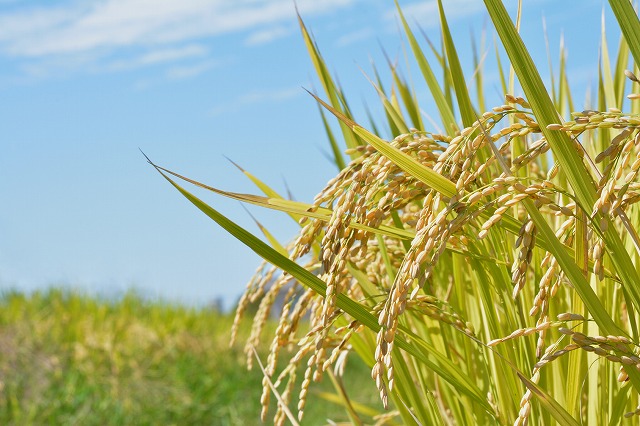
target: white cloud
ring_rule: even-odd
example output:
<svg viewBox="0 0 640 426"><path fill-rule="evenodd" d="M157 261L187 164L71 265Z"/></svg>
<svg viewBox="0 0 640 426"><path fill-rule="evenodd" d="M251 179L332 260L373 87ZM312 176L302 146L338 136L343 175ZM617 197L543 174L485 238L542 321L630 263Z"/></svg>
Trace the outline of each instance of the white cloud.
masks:
<svg viewBox="0 0 640 426"><path fill-rule="evenodd" d="M249 46L256 46L265 44L273 41L277 39L285 37L293 33L293 30L294 29L282 26L271 28L255 32L249 35L245 41L245 44Z"/></svg>
<svg viewBox="0 0 640 426"><path fill-rule="evenodd" d="M96 71L95 64L101 57L94 52L87 52L74 55L60 56L55 56L47 57L37 61L29 61L20 65L20 69L23 71L24 75L30 78L42 79L56 75L63 75L74 71L80 69L88 70L92 72Z"/></svg>
<svg viewBox="0 0 640 426"><path fill-rule="evenodd" d="M10 13L0 14L0 50L15 56L36 57L47 55L67 54L124 47L158 45L184 42L192 39L269 26L292 20L296 14L290 0L138 0L95 0L91 2L74 2L63 6L31 8ZM298 0L297 4L301 12L307 16L330 11L349 5L356 0Z"/></svg>
<svg viewBox="0 0 640 426"><path fill-rule="evenodd" d="M336 46L341 47L345 47L352 44L366 40L373 36L375 34L371 28L365 28L360 30L359 30L345 34L340 37L336 40Z"/></svg>
<svg viewBox="0 0 640 426"><path fill-rule="evenodd" d="M0 57L7 57L16 62L16 69L22 70L22 77L38 79L77 72L101 73L131 70L150 65L163 64L171 68L164 72L165 77L175 79L191 77L207 71L227 59L214 57L205 46L210 46L212 38L235 33L246 34L245 45L261 45L292 33L295 28L295 3L291 0L61 0L52 5L48 2L41 2L39 6L33 6L26 2L0 11ZM297 0L297 6L303 16L310 17L318 14L336 12L360 0Z"/></svg>
<svg viewBox="0 0 640 426"><path fill-rule="evenodd" d="M247 93L225 104L216 106L208 112L212 115L219 115L228 112L234 112L245 106L261 103L272 103L285 101L301 95L306 92L300 87L291 87L287 88L268 90L260 90Z"/></svg>
<svg viewBox="0 0 640 426"><path fill-rule="evenodd" d="M152 65L190 58L194 58L207 56L208 52L207 48L201 45L188 45L174 48L165 48L152 50L142 55L129 59L123 59L115 61L106 67L109 70L114 71L139 68L143 66Z"/></svg>
<svg viewBox="0 0 640 426"><path fill-rule="evenodd" d="M182 79L195 77L206 72L215 67L219 65L219 63L213 60L208 60L203 62L191 65L183 66L179 66L173 67L168 70L166 74L168 78L173 79Z"/></svg>
<svg viewBox="0 0 640 426"><path fill-rule="evenodd" d="M152 64L190 57L197 56L203 56L207 54L207 50L204 46L196 45L191 45L172 49L163 49L149 52L138 59L141 64Z"/></svg>

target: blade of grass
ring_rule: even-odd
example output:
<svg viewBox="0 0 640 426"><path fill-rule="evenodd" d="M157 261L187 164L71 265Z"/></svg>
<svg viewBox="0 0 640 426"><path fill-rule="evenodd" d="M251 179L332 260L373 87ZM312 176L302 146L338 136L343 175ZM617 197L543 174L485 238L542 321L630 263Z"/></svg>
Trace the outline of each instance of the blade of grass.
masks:
<svg viewBox="0 0 640 426"><path fill-rule="evenodd" d="M429 168L425 167L416 160L408 155L398 150L375 135L356 124L356 123L333 108L321 99L309 92L315 99L348 126L353 132L361 137L384 155L392 160L401 168L447 197L453 197L456 193L455 184Z"/></svg>
<svg viewBox="0 0 640 426"><path fill-rule="evenodd" d="M406 110L411 120L413 127L419 129L423 129L422 121L420 117L420 113L415 91L410 89L409 85L402 79L395 65L391 61L385 53L385 57L389 68L391 72L394 83L397 88ZM381 87L381 83L377 84Z"/></svg>
<svg viewBox="0 0 640 426"><path fill-rule="evenodd" d="M359 403L355 401L350 401L354 411L362 415L370 417L374 417L380 415L382 413L366 405ZM338 395L331 393L318 391L313 393L319 397L329 402L345 407L344 402L340 395Z"/></svg>
<svg viewBox="0 0 640 426"><path fill-rule="evenodd" d="M252 346L252 351L259 366L269 387L276 398L283 411L293 426L299 426L299 424L287 405L284 401L279 393L271 381L260 359L256 349Z"/></svg>
<svg viewBox="0 0 640 426"><path fill-rule="evenodd" d="M248 194L243 194L224 191L198 182L156 165L156 168L197 186L223 196L243 202L296 215L324 220L327 221L331 218L332 210L325 207L316 207L306 203L290 200L275 198L269 198ZM415 236L413 232L406 230L384 225L382 225L378 228L373 228L353 221L349 226L358 229L402 239L411 239Z"/></svg>
<svg viewBox="0 0 640 426"><path fill-rule="evenodd" d="M552 58L551 54L547 28L546 19L543 14L542 21L543 31L548 64L549 66L549 75L551 87L551 93L555 105L558 105L558 92L556 88L555 76L554 75Z"/></svg>
<svg viewBox="0 0 640 426"><path fill-rule="evenodd" d="M627 78L625 77L624 72L627 68L629 61L629 48L625 40L622 36L619 42L617 59L616 60L614 84L615 91L618 108L622 108L625 98L625 90L627 82Z"/></svg>
<svg viewBox="0 0 640 426"><path fill-rule="evenodd" d="M609 0L610 6L620 26L621 30L634 58L636 64L640 64L640 21L630 1L624 0Z"/></svg>
<svg viewBox="0 0 640 426"><path fill-rule="evenodd" d="M612 408L609 414L610 416L609 426L616 426L621 424L625 424L625 420L624 414L630 397L629 392L632 386L622 386L615 395Z"/></svg>
<svg viewBox="0 0 640 426"><path fill-rule="evenodd" d="M194 185L231 199L265 208L284 212L295 216L313 218L329 222L334 211L325 207L319 207L309 204L301 202L279 198L268 198L260 196L230 192L218 189L188 178L160 166L156 165L156 168ZM396 223L392 226L381 224L377 229L352 220L348 226L352 228L370 232L379 236L385 236L400 239L403 244L414 238L415 234L412 230L408 230ZM480 261L489 262L493 264L508 264L504 261L491 256L473 255L469 255ZM448 245L446 249L455 252L460 252L460 249ZM392 212L392 216L397 215L397 213ZM259 222L258 226L263 229Z"/></svg>
<svg viewBox="0 0 640 426"><path fill-rule="evenodd" d="M388 99L386 95L378 85L374 82L362 71L365 77L375 89L385 110L385 111L389 118L392 132L396 135L408 133L409 130L401 111L393 101Z"/></svg>
<svg viewBox="0 0 640 426"><path fill-rule="evenodd" d="M286 256L290 255L285 248L280 243L267 228L262 225L249 211L243 204L241 204L244 209L258 227L274 249L278 251L281 255Z"/></svg>
<svg viewBox="0 0 640 426"><path fill-rule="evenodd" d="M436 78L434 73L407 22L401 10L397 0L395 0L397 10L414 56L423 75L423 77L429 88L430 93L433 97L441 117L442 122L446 128L445 131L450 131L451 129L447 127L456 123L455 117Z"/></svg>
<svg viewBox="0 0 640 426"><path fill-rule="evenodd" d="M605 14L603 9L601 17L601 65L604 84L605 98L605 103L607 107L619 107L616 97L613 80L613 77L611 73L611 64L606 35Z"/></svg>
<svg viewBox="0 0 640 426"><path fill-rule="evenodd" d="M474 123L475 112L472 105L467 85L457 53L449 28L444 11L442 0L438 0L438 6L440 18L442 35L445 49L445 52L454 89L463 124L466 127L470 127Z"/></svg>
<svg viewBox="0 0 640 426"><path fill-rule="evenodd" d="M558 80L559 84L559 93L558 106L563 114L568 114L572 111L575 111L566 69L566 62L567 52L564 43L564 39L562 36L561 41L560 49L559 72Z"/></svg>
<svg viewBox="0 0 640 426"><path fill-rule="evenodd" d="M580 426L580 423L573 418L560 404L539 386L521 374L517 373L523 383L537 398L537 399L547 412L551 414L556 421L561 425L568 426Z"/></svg>
<svg viewBox="0 0 640 426"><path fill-rule="evenodd" d="M332 383L336 391L339 398L340 403L345 409L348 415L350 420L353 425L364 426L363 422L358 415L350 398L349 398L340 378L336 377L332 370L327 371L327 372Z"/></svg>
<svg viewBox="0 0 640 426"><path fill-rule="evenodd" d="M340 95L339 90L334 82L318 49L302 20L298 13L298 20L302 35L310 57L311 57L315 70L321 81L322 85L334 108L342 112L345 112L340 101ZM352 133L343 123L339 122L347 148L355 148L360 144Z"/></svg>
<svg viewBox="0 0 640 426"><path fill-rule="evenodd" d="M343 170L346 166L346 161L345 163L344 157L325 115L324 111L320 106L318 107L322 122L330 145L334 163L339 171Z"/></svg>
<svg viewBox="0 0 640 426"><path fill-rule="evenodd" d="M475 81L476 97L477 104L480 111L486 111L484 91L483 72L484 61L487 55L487 52L483 53L480 59L479 50L484 50L486 34L486 30L483 26L482 36L479 48L477 45L473 33L470 34L471 40L472 52L474 68L474 72L473 77Z"/></svg>

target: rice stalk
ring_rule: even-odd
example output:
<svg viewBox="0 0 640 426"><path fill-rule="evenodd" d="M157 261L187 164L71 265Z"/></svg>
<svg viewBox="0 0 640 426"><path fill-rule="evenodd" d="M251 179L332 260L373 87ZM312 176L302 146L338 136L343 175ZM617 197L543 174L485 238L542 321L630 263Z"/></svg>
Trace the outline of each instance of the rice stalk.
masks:
<svg viewBox="0 0 640 426"><path fill-rule="evenodd" d="M348 109L344 94L334 83L318 50L301 20L303 35L327 98L313 94L323 109L336 117L345 140L347 163L334 156L340 170L309 204L288 201L256 182L267 197L228 193L191 180L156 165L157 170L202 211L274 265L262 265L239 303L236 325L250 302L260 302L246 350L249 360L269 317L275 314L278 323L265 366L262 418L266 419L272 385L284 404L296 408L300 422L311 388L330 370L338 379L350 373L345 359L353 354L371 368L372 383L387 414L357 421L433 424L585 424L615 423L639 415L640 367L638 320L640 293L638 272L640 211L640 113L637 76L626 68L630 52L637 60L637 45L630 31L640 26L636 15L617 2L610 2L625 37L620 44L614 71L603 61L595 107L562 115L573 103L563 59L551 95L545 88L536 67L501 1L485 0L486 7L523 94L506 93L504 103L486 111L477 111L472 101L440 0L443 48L436 61L446 76L442 85L401 12L400 19L421 74L434 99L444 130L437 133L413 127L423 125L414 92L389 60L393 84L388 96L376 71L375 87L394 138L389 141L360 125ZM216 193L289 213L300 222L300 233L288 246L267 245L176 184L176 177ZM323 111L322 116L333 148L336 140ZM279 408L273 421L281 425L287 411ZM291 387L299 373L304 378L298 393ZM348 395L349 405L353 419L357 395ZM288 365L278 373L275 365L284 356ZM516 90L512 79L508 86L499 63L504 87ZM626 113L623 102L625 92L631 107Z"/></svg>

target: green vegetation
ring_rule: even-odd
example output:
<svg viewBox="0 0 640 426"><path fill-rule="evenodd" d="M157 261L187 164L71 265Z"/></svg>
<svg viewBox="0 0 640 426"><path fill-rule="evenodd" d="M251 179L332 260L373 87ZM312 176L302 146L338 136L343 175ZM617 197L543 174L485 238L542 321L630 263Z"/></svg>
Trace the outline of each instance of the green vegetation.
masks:
<svg viewBox="0 0 640 426"><path fill-rule="evenodd" d="M348 371L341 357L354 352L372 369L371 387L379 392L390 422L427 425L470 424L510 424L615 425L638 420L640 384L640 287L640 182L640 102L638 73L640 21L629 0L609 1L623 35L612 60L603 31L598 86L585 110L576 112L562 48L559 69L548 90L518 33L519 11L514 23L500 0L484 0L496 35L495 53L481 46L474 59L475 76L464 75L440 0L441 48L432 45L426 54L410 26L401 18L408 44L423 80L418 87L406 81L393 63L389 63L391 82L386 90L376 69L374 82L387 122L371 123L371 131L359 124L303 23L300 28L325 95L313 95L323 107L321 113L339 172L310 203L288 201L247 173L265 196L230 193L195 182L154 164L157 170L190 202L266 260L239 304L237 316L241 318L249 302L261 301L245 349L248 356L265 335L271 335L262 399L262 418L268 418L267 400L281 399L273 420L277 424L315 417L305 411L314 380ZM302 225L295 242L282 246L263 229L268 245L180 186L175 178L241 201L285 212ZM496 57L505 103L485 112L482 60L485 55ZM441 131L429 130L417 102L417 91L427 87L438 110ZM353 424L371 423L377 410L353 404L349 393L337 392ZM272 309L281 317L274 333L263 329ZM339 134L328 123L329 113L338 118ZM304 370L302 386L297 386L298 369ZM395 137L385 142L376 129ZM473 93L467 82L476 81Z"/></svg>
<svg viewBox="0 0 640 426"><path fill-rule="evenodd" d="M623 35L612 62L603 30L598 86L587 110L575 112L562 50L559 72L551 76L551 91L544 87L538 69L548 69L533 63L513 21L500 0L484 0L499 45L476 54L474 76L464 75L440 0L442 49L432 45L427 55L403 17L404 32L423 80L416 88L390 63L391 83L386 91L377 71L373 82L388 121L365 128L351 112L342 89L336 84L302 21L302 33L325 95L317 95L325 124L329 113L337 118L348 158L343 158L336 129L326 126L339 174L309 203L286 200L250 174L265 197L225 192L193 181L154 165L189 201L267 261L239 303L238 318L249 301L261 301L245 351L249 355L264 334L272 336L261 400L281 399L273 421L278 424L313 418L304 412L314 380L343 371L342 355L355 352L372 370L371 387L378 390L391 422L427 425L473 424L614 425L637 419L640 388L640 285L640 182L640 83L638 79L640 21L629 0L609 0ZM225 217L179 185L175 177L228 197L286 212L302 226L294 243L283 246L265 232L269 245ZM487 53L497 58L505 104L484 111L483 62L477 59ZM415 92L427 86L438 111L442 131L428 131ZM354 424L372 423L372 411L350 402L357 394L337 393ZM274 333L262 329L270 310L277 309L281 317ZM303 372L303 385L297 388L298 366ZM376 129L395 136L386 142ZM289 361L284 369L276 362L284 357Z"/></svg>
<svg viewBox="0 0 640 426"><path fill-rule="evenodd" d="M67 292L53 291L29 296L9 292L0 298L0 424L5 425L181 425L251 425L259 422L261 372L257 368L248 373L239 346L228 347L232 318L208 309L189 309L157 302L147 302L131 294L112 302L98 300ZM330 403L319 399L311 408L310 424L324 424L327 417L340 421L346 417ZM362 387L368 380L368 373L354 357L349 366L355 368L351 386ZM245 339L248 334L248 324L241 324L239 332ZM276 329L270 321L265 328L271 333ZM322 390L332 388L327 382Z"/></svg>

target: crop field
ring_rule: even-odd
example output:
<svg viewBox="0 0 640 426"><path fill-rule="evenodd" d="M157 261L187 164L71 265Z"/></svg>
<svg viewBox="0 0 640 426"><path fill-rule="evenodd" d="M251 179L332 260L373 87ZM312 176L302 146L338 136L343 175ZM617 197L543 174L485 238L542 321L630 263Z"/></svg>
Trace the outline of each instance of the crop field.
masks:
<svg viewBox="0 0 640 426"><path fill-rule="evenodd" d="M248 333L248 324L241 324L239 344L229 348L229 335L233 317L208 309L191 309L159 302L147 302L132 294L115 301L100 300L64 291L51 291L27 296L17 293L5 293L0 299L0 425L50 424L81 425L168 425L173 424L244 425L259 424L262 373L257 366L247 372L241 338ZM319 397L308 406L306 424L326 424L328 418L339 422L345 419L344 409ZM363 389L363 381L370 381L368 370L355 358L350 361L350 388ZM326 381L315 388L319 392L333 392L330 381ZM376 401L376 395L370 392L367 402ZM266 333L273 332L274 325L268 323Z"/></svg>

